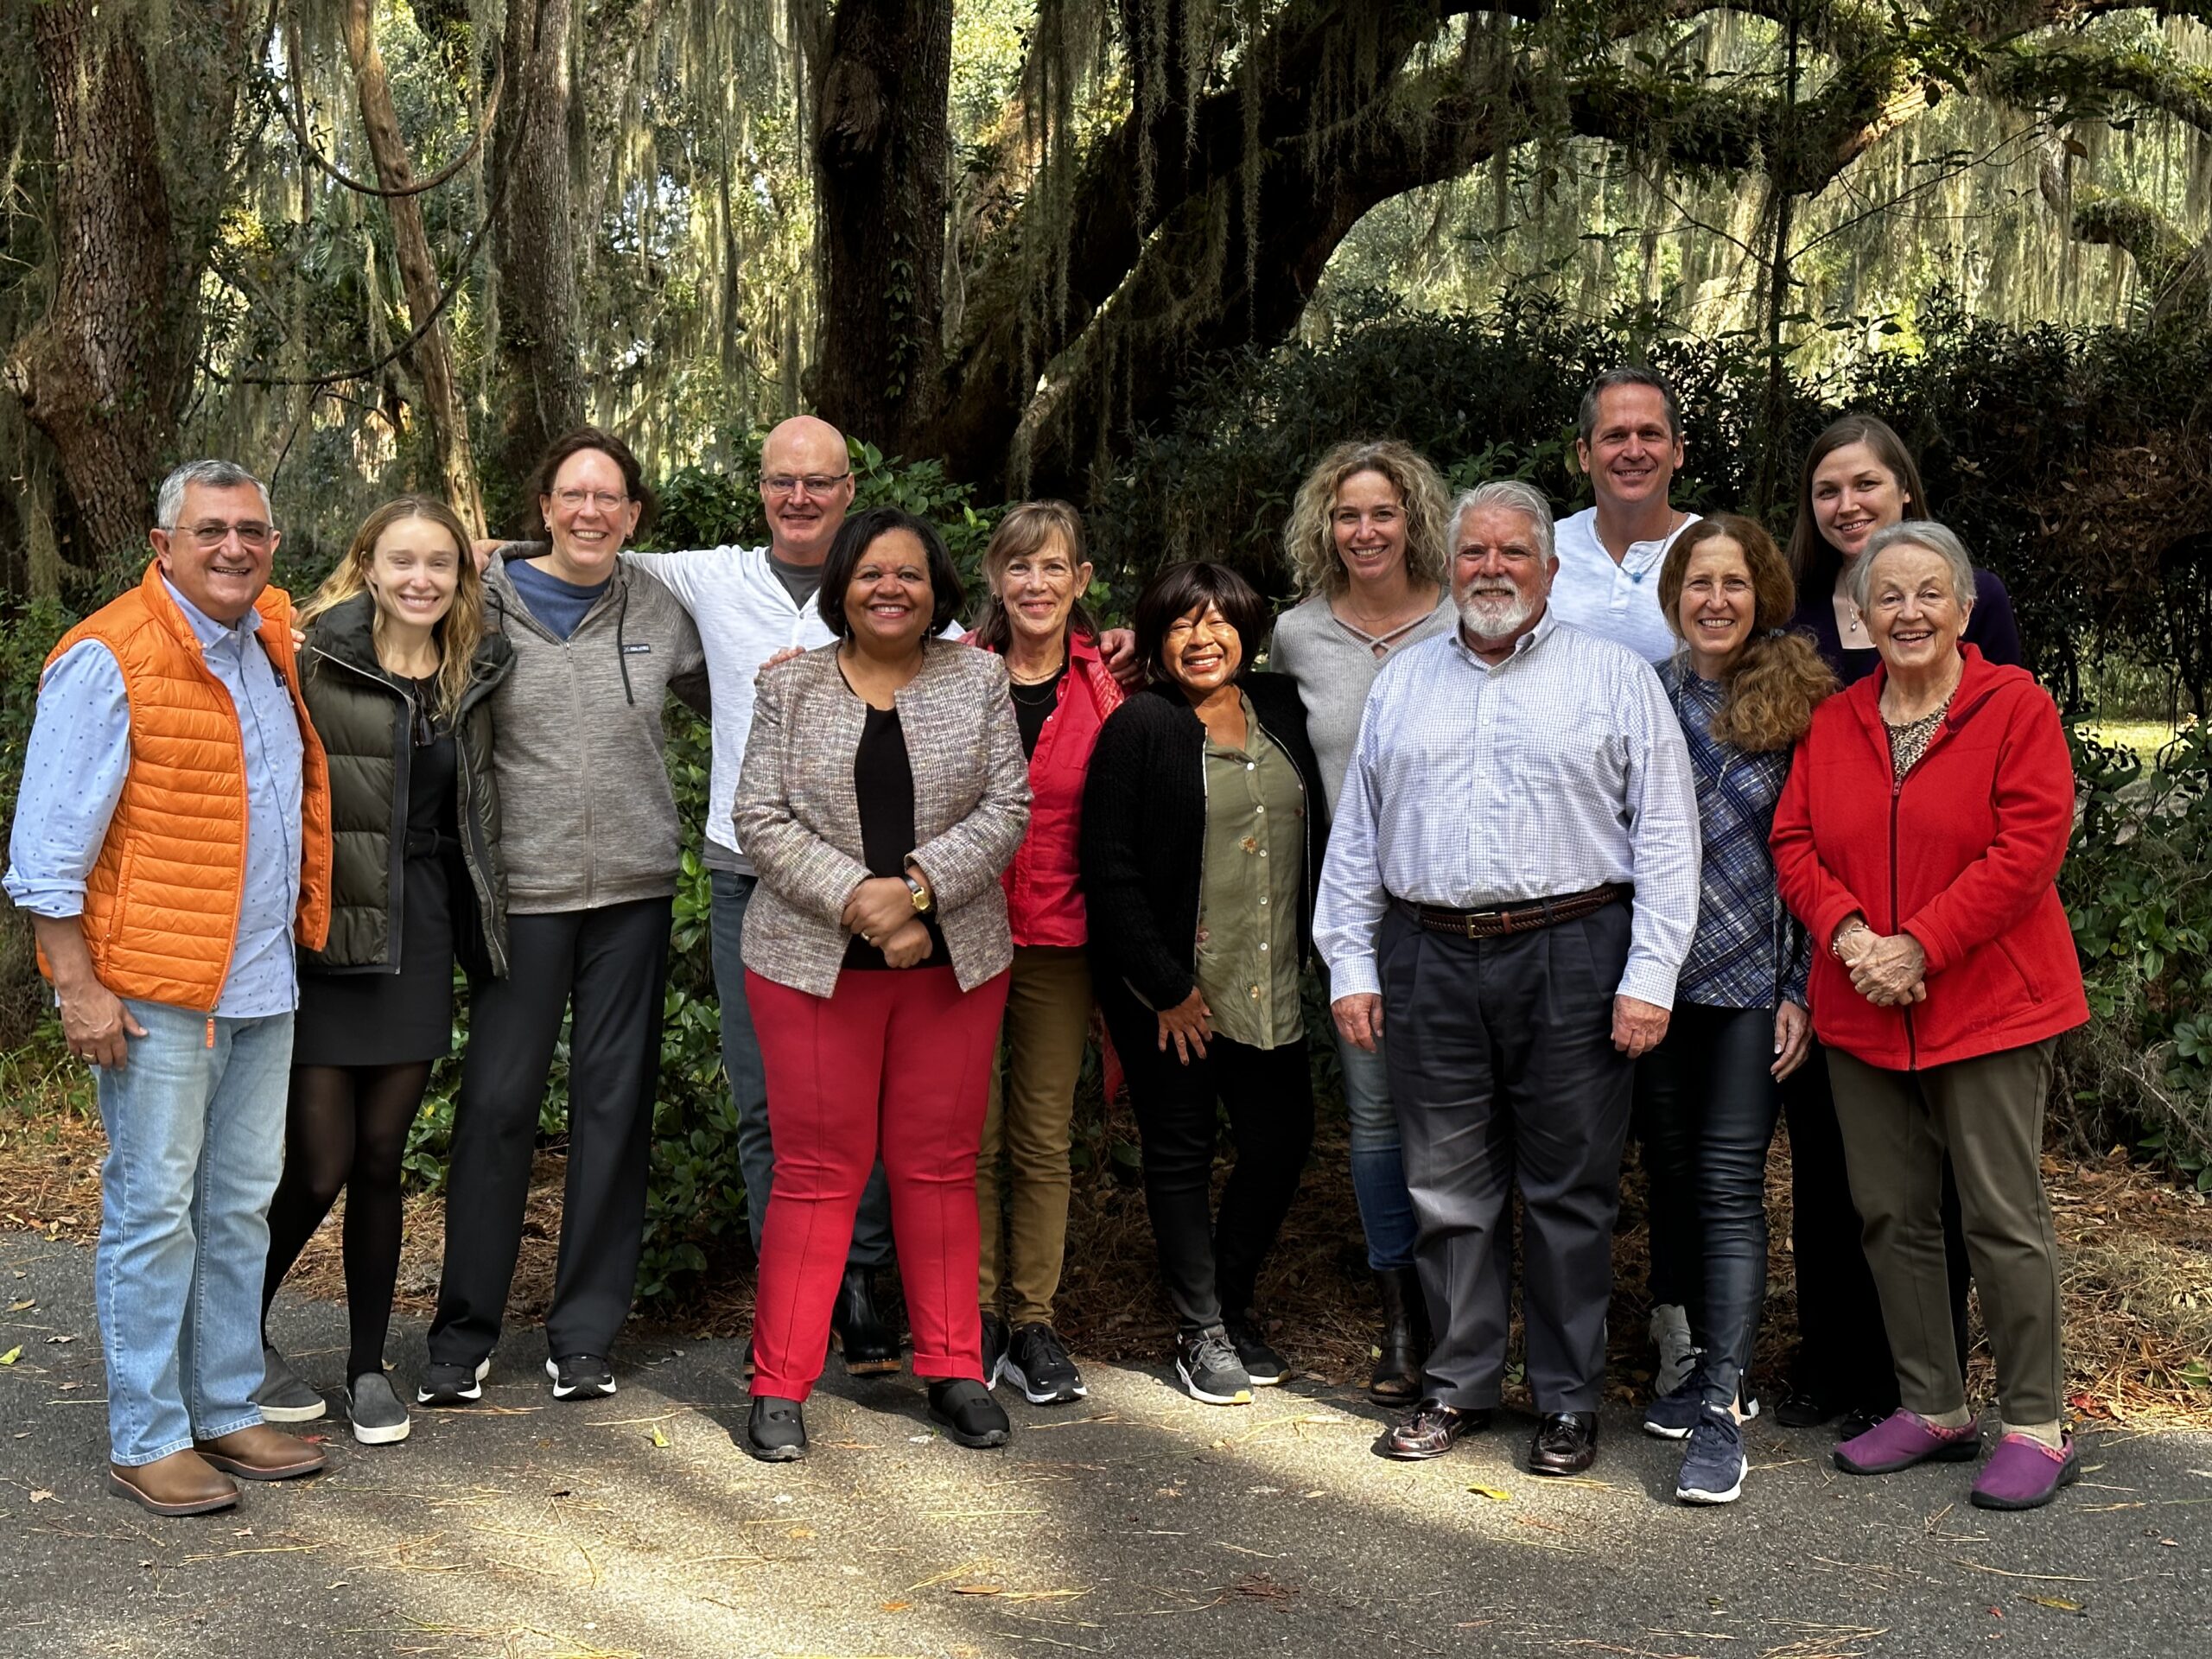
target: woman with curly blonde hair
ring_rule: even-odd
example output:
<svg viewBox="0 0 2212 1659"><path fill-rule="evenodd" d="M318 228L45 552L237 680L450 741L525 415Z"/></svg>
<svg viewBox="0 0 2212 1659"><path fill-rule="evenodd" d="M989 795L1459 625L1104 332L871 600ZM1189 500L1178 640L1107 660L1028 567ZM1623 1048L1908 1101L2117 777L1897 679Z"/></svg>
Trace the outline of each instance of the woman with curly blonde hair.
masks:
<svg viewBox="0 0 2212 1659"><path fill-rule="evenodd" d="M1725 1503L1738 1497L1746 1466L1738 1422L1757 1409L1745 1384L1764 1297L1767 1243L1763 1172L1780 1106L1779 1082L1803 1064L1811 1043L1805 988L1810 958L1804 934L1781 903L1768 839L1795 746L1836 680L1806 638L1782 631L1794 612L1794 582L1770 536L1751 519L1724 513L1692 524L1670 548L1659 573L1658 599L1681 647L1658 672L1684 731L1697 786L1702 847L1700 915L1665 1040L1641 1062L1637 1079L1656 1232L1670 1210L1675 1236L1695 1246L1682 1265L1696 1361L1684 1382L1650 1401L1643 1425L1651 1433L1688 1441L1676 1491L1684 1503Z"/></svg>
<svg viewBox="0 0 2212 1659"><path fill-rule="evenodd" d="M1285 534L1285 549L1304 600L1278 618L1269 664L1298 686L1329 808L1332 814L1356 741L1367 692L1383 660L1414 643L1449 630L1456 623L1447 575L1450 526L1447 493L1433 465L1408 444L1388 439L1341 443L1325 454L1300 487ZM1382 1403L1408 1404L1418 1396L1428 1345L1427 1320L1413 1263L1414 1224L1382 1050L1366 1051L1338 1039L1351 1135L1351 1174L1384 1318L1369 1393Z"/></svg>

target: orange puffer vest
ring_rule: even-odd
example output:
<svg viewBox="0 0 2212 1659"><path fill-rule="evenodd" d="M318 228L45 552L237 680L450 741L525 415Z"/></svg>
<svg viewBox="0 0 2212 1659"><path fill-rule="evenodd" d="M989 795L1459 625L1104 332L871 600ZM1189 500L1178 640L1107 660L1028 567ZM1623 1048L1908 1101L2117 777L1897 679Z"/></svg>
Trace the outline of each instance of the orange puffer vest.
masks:
<svg viewBox="0 0 2212 1659"><path fill-rule="evenodd" d="M79 642L96 639L111 652L122 669L130 707L130 762L124 789L86 887L81 925L95 972L102 985L119 996L211 1013L219 1002L232 952L244 881L247 808L243 738L229 692L205 663L199 639L169 594L155 560L137 590L112 601L66 634L48 659L48 667ZM301 696L292 639L293 613L287 593L272 586L257 600L260 643L290 691L303 741L302 871L296 938L311 949L322 946L328 925L332 848L327 760Z"/></svg>

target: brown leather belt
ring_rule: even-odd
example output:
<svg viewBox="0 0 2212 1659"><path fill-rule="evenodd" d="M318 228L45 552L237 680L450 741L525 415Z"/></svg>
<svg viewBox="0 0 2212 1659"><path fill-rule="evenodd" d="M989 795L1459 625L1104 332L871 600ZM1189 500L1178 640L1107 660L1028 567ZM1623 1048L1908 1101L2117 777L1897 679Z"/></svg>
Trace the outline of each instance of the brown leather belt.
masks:
<svg viewBox="0 0 2212 1659"><path fill-rule="evenodd" d="M1626 883L1606 883L1579 893L1530 901L1515 906L1478 910L1462 910L1399 902L1425 930L1469 938L1494 938L1536 931L1593 915L1608 906L1632 898L1633 886Z"/></svg>

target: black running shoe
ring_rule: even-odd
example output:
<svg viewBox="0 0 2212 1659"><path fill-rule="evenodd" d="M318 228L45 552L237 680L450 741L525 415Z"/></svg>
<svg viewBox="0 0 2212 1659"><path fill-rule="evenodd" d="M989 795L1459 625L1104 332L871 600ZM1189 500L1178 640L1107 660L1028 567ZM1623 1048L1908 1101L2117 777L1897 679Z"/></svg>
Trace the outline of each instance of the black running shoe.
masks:
<svg viewBox="0 0 2212 1659"><path fill-rule="evenodd" d="M1008 1351L1010 1338L1007 1324L1002 1316L994 1312L982 1315L982 1351L981 1360L983 1382L987 1389L995 1389L1001 1376L1001 1364Z"/></svg>
<svg viewBox="0 0 2212 1659"><path fill-rule="evenodd" d="M1039 1322L1026 1325L1014 1331L1001 1366L1000 1374L1014 1383L1031 1403L1040 1405L1069 1402L1087 1395L1087 1389L1056 1332L1050 1325Z"/></svg>
<svg viewBox="0 0 2212 1659"><path fill-rule="evenodd" d="M1262 1324L1256 1315L1249 1312L1225 1318L1224 1324L1228 1339L1236 1351L1253 1387L1281 1384L1290 1373L1287 1361L1265 1340Z"/></svg>
<svg viewBox="0 0 2212 1659"><path fill-rule="evenodd" d="M1222 1327L1217 1325L1178 1337L1177 1373L1186 1392L1202 1402L1218 1405L1251 1404L1252 1381Z"/></svg>
<svg viewBox="0 0 2212 1659"><path fill-rule="evenodd" d="M604 1357L592 1355L573 1355L548 1359L545 1369L552 1382L552 1395L556 1400L604 1398L613 1395L618 1389L608 1362Z"/></svg>
<svg viewBox="0 0 2212 1659"><path fill-rule="evenodd" d="M416 1404L435 1408L456 1407L481 1398L480 1382L488 1372L491 1359L487 1357L475 1364L433 1363L429 1365L416 1395Z"/></svg>
<svg viewBox="0 0 2212 1659"><path fill-rule="evenodd" d="M933 1381L928 1387L929 1415L951 1440L963 1446L978 1449L1004 1446L1010 1437L1011 1424L1002 1407L978 1382L963 1378Z"/></svg>

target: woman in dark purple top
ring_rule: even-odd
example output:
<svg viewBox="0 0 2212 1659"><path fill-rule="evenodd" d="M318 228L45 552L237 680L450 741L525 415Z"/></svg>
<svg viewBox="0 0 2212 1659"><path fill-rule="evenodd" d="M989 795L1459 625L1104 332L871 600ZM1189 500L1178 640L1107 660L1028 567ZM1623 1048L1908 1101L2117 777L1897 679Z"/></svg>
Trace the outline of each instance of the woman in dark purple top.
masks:
<svg viewBox="0 0 2212 1659"><path fill-rule="evenodd" d="M1806 1426L1842 1417L1839 1438L1848 1438L1880 1419L1896 1402L1888 1342L1861 1240L1861 1223L1849 1192L1827 1068L1817 1052L1783 1086L1793 1161L1793 1248L1801 1342L1788 1393L1775 1414L1785 1425ZM1877 417L1853 414L1834 422L1814 441L1804 464L1789 556L1800 600L1790 626L1812 637L1819 652L1847 686L1872 673L1879 658L1846 591L1846 574L1878 529L1931 512L1915 459L1893 429ZM1975 569L1975 601L1961 636L1992 663L2022 666L2020 640L2009 597L1995 574ZM1953 1324L1963 1364L1968 1268L1957 1195L1948 1160L1944 1164L1942 1203Z"/></svg>
<svg viewBox="0 0 2212 1659"><path fill-rule="evenodd" d="M1850 414L1834 423L1813 442L1802 470L1797 514L1788 552L1800 601L1790 627L1811 634L1819 651L1847 686L1871 673L1878 660L1873 645L1846 596L1846 573L1876 531L1910 517L1932 517L1916 461L1894 430L1875 416ZM2013 609L2002 582L1993 572L1975 569L1975 601L1962 637L1993 664L2024 665Z"/></svg>

